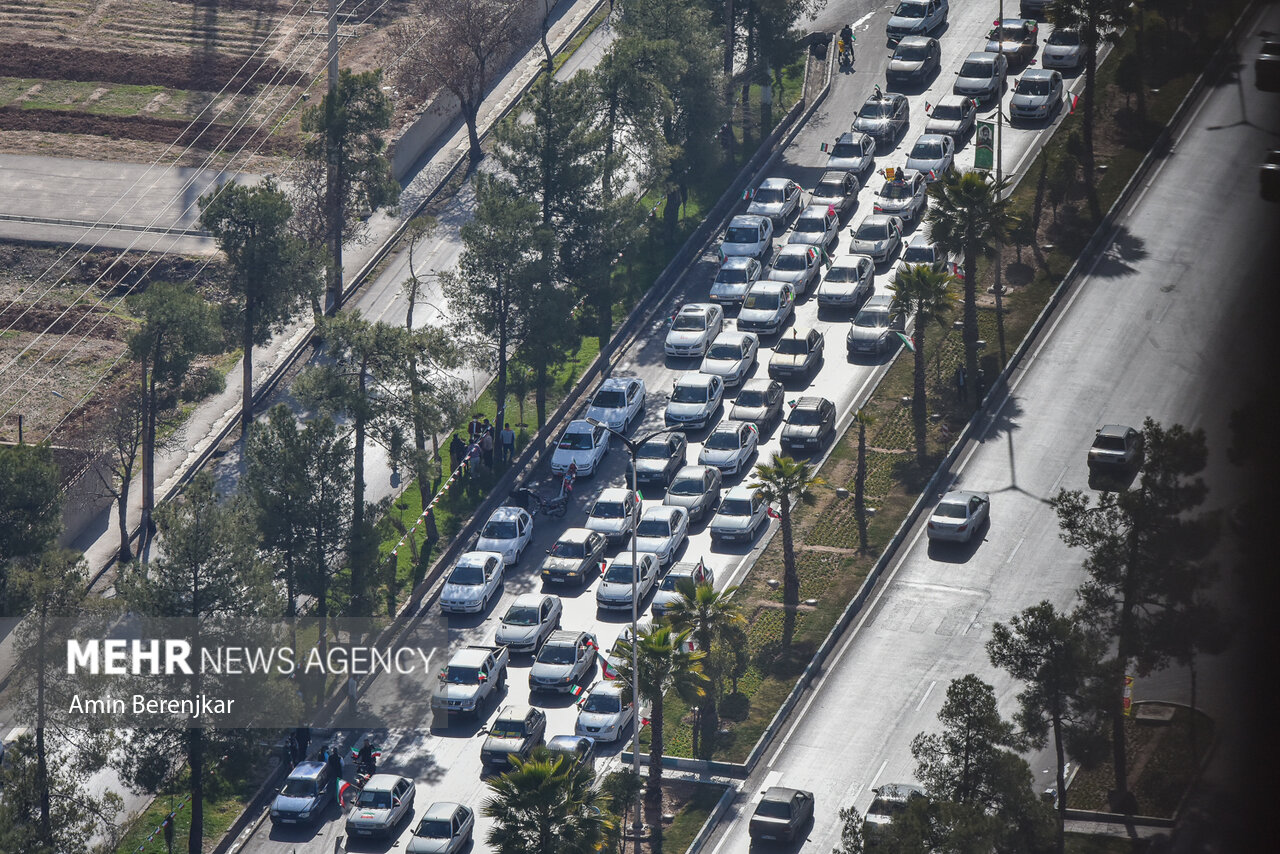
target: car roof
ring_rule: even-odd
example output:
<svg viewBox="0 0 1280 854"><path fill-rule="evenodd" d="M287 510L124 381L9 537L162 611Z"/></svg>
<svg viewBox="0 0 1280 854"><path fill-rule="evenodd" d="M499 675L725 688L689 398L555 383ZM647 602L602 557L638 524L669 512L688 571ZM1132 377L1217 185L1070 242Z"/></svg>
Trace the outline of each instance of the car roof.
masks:
<svg viewBox="0 0 1280 854"><path fill-rule="evenodd" d="M779 189L784 188L789 184L791 179L773 177L765 178L759 185L758 189Z"/></svg>
<svg viewBox="0 0 1280 854"><path fill-rule="evenodd" d="M774 786L768 789L763 795L762 800L778 802L789 802L797 794L802 793L808 795L808 793L801 790L790 788Z"/></svg>
<svg viewBox="0 0 1280 854"><path fill-rule="evenodd" d="M936 133L924 133L919 136L916 141L917 143L926 141L940 141L951 138L948 135ZM906 171L910 173L915 171L908 169Z"/></svg>
<svg viewBox="0 0 1280 854"><path fill-rule="evenodd" d="M812 327L797 325L793 325L790 331L791 337L800 338L807 337L812 330Z"/></svg>
<svg viewBox="0 0 1280 854"><path fill-rule="evenodd" d="M363 787L363 791L391 791L398 782L402 779L399 775L389 774L374 774Z"/></svg>
<svg viewBox="0 0 1280 854"><path fill-rule="evenodd" d="M842 181L851 174L848 170L838 170L824 170L817 183L820 184L829 181Z"/></svg>
<svg viewBox="0 0 1280 854"><path fill-rule="evenodd" d="M877 293L868 298L863 304L862 310L872 309L877 310L887 310L892 306L893 300L893 296L885 293Z"/></svg>
<svg viewBox="0 0 1280 854"><path fill-rule="evenodd" d="M1105 425L1096 431L1097 435L1111 437L1124 437L1129 431L1135 429L1128 426L1111 424L1112 425Z"/></svg>
<svg viewBox="0 0 1280 854"><path fill-rule="evenodd" d="M685 372L676 378L676 384L681 385L700 387L706 387L710 385L712 381L719 378L709 374L705 374L698 372Z"/></svg>
<svg viewBox="0 0 1280 854"><path fill-rule="evenodd" d="M973 51L965 58L964 62L980 62L986 64L994 64L998 61L996 57L1000 55L993 52L977 51Z"/></svg>
<svg viewBox="0 0 1280 854"><path fill-rule="evenodd" d="M722 432L731 433L735 433L745 426L750 426L750 422L742 420L729 419L725 419L716 424L710 433Z"/></svg>
<svg viewBox="0 0 1280 854"><path fill-rule="evenodd" d="M575 646L585 633L581 631L567 630L555 630L549 636L543 645L570 646Z"/></svg>
<svg viewBox="0 0 1280 854"><path fill-rule="evenodd" d="M453 654L448 663L451 665L455 664L461 666L477 666L482 665L490 653L490 650L464 647Z"/></svg>
<svg viewBox="0 0 1280 854"><path fill-rule="evenodd" d="M831 206L823 204L809 204L804 208L800 214L801 218L808 216L819 216L823 217L827 216ZM807 244L802 247L806 250L811 249Z"/></svg>
<svg viewBox="0 0 1280 854"><path fill-rule="evenodd" d="M735 330L723 330L713 339L713 343L740 343L756 337L751 333Z"/></svg>
<svg viewBox="0 0 1280 854"><path fill-rule="evenodd" d="M1051 78L1059 72L1049 69L1042 69L1034 68L1025 70L1021 76L1022 79L1037 80L1047 80Z"/></svg>
<svg viewBox="0 0 1280 854"><path fill-rule="evenodd" d="M533 592L527 592L518 595L512 603L511 607L523 606L536 607L540 606L543 600L554 598L552 594L548 594Z"/></svg>
<svg viewBox="0 0 1280 854"><path fill-rule="evenodd" d="M610 568L616 565L627 566L632 566L631 557L631 550L628 548L623 550L609 562ZM636 562L642 562L647 557L657 563L657 557L653 552L638 551L636 555Z"/></svg>
<svg viewBox="0 0 1280 854"><path fill-rule="evenodd" d="M725 495L726 499L731 498L740 499L745 498L749 499L757 493L760 489L750 486L746 481L735 485L729 489Z"/></svg>
<svg viewBox="0 0 1280 854"><path fill-rule="evenodd" d="M489 518L490 521L513 521L523 516L527 512L520 508L504 505L495 509Z"/></svg>
<svg viewBox="0 0 1280 854"><path fill-rule="evenodd" d="M494 721L495 725L500 722L507 721L519 722L523 723L531 709L528 705L513 705L503 706Z"/></svg>
<svg viewBox="0 0 1280 854"><path fill-rule="evenodd" d="M988 498L985 493L963 490L955 490L945 493L939 503L965 503L973 497Z"/></svg>
<svg viewBox="0 0 1280 854"><path fill-rule="evenodd" d="M807 244L786 244L778 249L777 255L786 254L805 254L815 251L811 245ZM820 211L825 212L828 206L819 204L810 204L805 207L799 216L803 216L811 211Z"/></svg>
<svg viewBox="0 0 1280 854"><path fill-rule="evenodd" d="M557 539L556 542L584 543L595 533L585 527L571 527L562 532Z"/></svg>
<svg viewBox="0 0 1280 854"><path fill-rule="evenodd" d="M435 821L450 820L457 811L461 808L460 804L453 802L442 801L432 803L423 814L422 818Z"/></svg>
<svg viewBox="0 0 1280 854"><path fill-rule="evenodd" d="M1014 27L1030 25L1035 25L1035 22L1029 19L1018 18L1014 17L1007 17L1000 22L1003 27Z"/></svg>
<svg viewBox="0 0 1280 854"><path fill-rule="evenodd" d="M313 780L320 776L327 765L323 762L309 760L298 763L288 775L289 779L300 780Z"/></svg>
<svg viewBox="0 0 1280 854"><path fill-rule="evenodd" d="M641 518L642 520L650 518L659 518L666 519L670 517L674 511L682 510L684 508L679 508L668 505L656 505L643 511Z"/></svg>
<svg viewBox="0 0 1280 854"><path fill-rule="evenodd" d="M896 783L889 783L875 788L873 792L879 798L892 801L905 801L914 796L925 796L924 789L914 784Z"/></svg>
<svg viewBox="0 0 1280 854"><path fill-rule="evenodd" d="M639 379L635 377L611 377L604 380L601 384L598 390L615 389L623 390L631 384Z"/></svg>
<svg viewBox="0 0 1280 854"><path fill-rule="evenodd" d="M713 304L707 303L689 303L682 306L678 313L681 314L705 314L713 311L717 307Z"/></svg>
<svg viewBox="0 0 1280 854"><path fill-rule="evenodd" d="M599 501L623 501L632 491L626 487L606 487L599 495L596 500Z"/></svg>
<svg viewBox="0 0 1280 854"><path fill-rule="evenodd" d="M911 236L907 243L908 247L918 247L922 245L929 246L936 246L932 242L929 234L925 230L917 229Z"/></svg>
<svg viewBox="0 0 1280 854"><path fill-rule="evenodd" d="M875 92L865 100L864 105L871 103L876 103L880 101L906 101L905 96L899 93L881 91L878 96Z"/></svg>
<svg viewBox="0 0 1280 854"><path fill-rule="evenodd" d="M863 139L868 137L867 133L856 131L843 132L837 139L837 142L842 143L850 143L863 140Z"/></svg>
<svg viewBox="0 0 1280 854"><path fill-rule="evenodd" d="M733 217L728 225L731 227L758 227L766 218L762 216L751 214L741 214Z"/></svg>
<svg viewBox="0 0 1280 854"><path fill-rule="evenodd" d="M880 214L872 214L863 218L863 220L859 223L859 227L864 224L888 224L897 218L890 215Z"/></svg>
<svg viewBox="0 0 1280 854"><path fill-rule="evenodd" d="M502 560L502 554L492 551L473 550L466 552L460 556L455 566L461 565L478 566L483 566L488 560Z"/></svg>
<svg viewBox="0 0 1280 854"><path fill-rule="evenodd" d="M785 287L790 286L786 283L767 279L761 279L752 285L750 290L754 292L757 288L763 291L780 291Z"/></svg>
<svg viewBox="0 0 1280 854"><path fill-rule="evenodd" d="M968 96L952 94L942 96L934 106L962 106L972 100Z"/></svg>
<svg viewBox="0 0 1280 854"><path fill-rule="evenodd" d="M553 752L559 750L576 752L577 746L584 741L591 741L593 740L586 736L566 735L556 735L548 739L546 745L547 749Z"/></svg>
<svg viewBox="0 0 1280 854"><path fill-rule="evenodd" d="M746 381L739 390L739 395L743 391L749 390L754 391L765 391L775 385L781 387L781 383L775 380L764 378L755 378Z"/></svg>
<svg viewBox="0 0 1280 854"><path fill-rule="evenodd" d="M920 35L904 36L899 42L898 47L915 47L926 46L929 42L934 41L932 37Z"/></svg>
<svg viewBox="0 0 1280 854"><path fill-rule="evenodd" d="M588 693L600 693L621 694L624 686L617 683L611 680L601 680L592 685ZM630 687L629 685L624 687Z"/></svg>
<svg viewBox="0 0 1280 854"><path fill-rule="evenodd" d="M793 409L812 409L816 410L826 399L819 396L802 396L796 402Z"/></svg>
<svg viewBox="0 0 1280 854"><path fill-rule="evenodd" d="M834 260L828 270L835 267L846 267L853 268L859 266L864 260L870 262L874 265L874 260L867 255L859 254L849 254L840 257Z"/></svg>
<svg viewBox="0 0 1280 854"><path fill-rule="evenodd" d="M681 467L674 475L673 480L683 476L690 477L700 476L713 467L708 465L690 464Z"/></svg>
<svg viewBox="0 0 1280 854"><path fill-rule="evenodd" d="M567 433L573 432L578 433L590 433L597 429L597 426L584 419L574 419L566 426L565 431Z"/></svg>
<svg viewBox="0 0 1280 854"><path fill-rule="evenodd" d="M729 256L721 262L721 268L745 268L750 266L752 262L758 263L757 260L749 256Z"/></svg>

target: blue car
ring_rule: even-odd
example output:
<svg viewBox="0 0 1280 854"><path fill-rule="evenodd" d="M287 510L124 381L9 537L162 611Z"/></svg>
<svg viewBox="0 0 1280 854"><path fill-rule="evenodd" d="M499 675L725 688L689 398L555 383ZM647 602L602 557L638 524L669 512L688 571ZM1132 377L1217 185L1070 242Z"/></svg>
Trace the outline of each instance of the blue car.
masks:
<svg viewBox="0 0 1280 854"><path fill-rule="evenodd" d="M270 815L273 824L306 824L318 820L331 802L334 781L328 764L317 761L303 761L292 770L271 806Z"/></svg>

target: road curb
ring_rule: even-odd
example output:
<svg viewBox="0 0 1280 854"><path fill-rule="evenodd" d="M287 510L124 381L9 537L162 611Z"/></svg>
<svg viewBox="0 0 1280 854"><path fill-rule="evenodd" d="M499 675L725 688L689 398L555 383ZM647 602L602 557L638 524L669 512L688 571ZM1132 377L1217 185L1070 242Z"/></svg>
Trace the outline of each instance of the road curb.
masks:
<svg viewBox="0 0 1280 854"><path fill-rule="evenodd" d="M725 786L725 790L703 825L686 850L685 854L699 854L704 845L708 842L715 827L722 818L739 792L736 786L730 784Z"/></svg>

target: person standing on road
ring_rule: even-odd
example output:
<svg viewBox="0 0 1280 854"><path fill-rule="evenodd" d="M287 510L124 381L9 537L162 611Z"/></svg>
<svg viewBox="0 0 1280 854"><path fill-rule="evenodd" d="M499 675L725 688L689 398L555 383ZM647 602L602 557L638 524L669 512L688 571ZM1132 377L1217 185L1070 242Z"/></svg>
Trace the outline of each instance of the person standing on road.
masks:
<svg viewBox="0 0 1280 854"><path fill-rule="evenodd" d="M492 469L494 466L494 441L493 430L490 428L483 433L480 439L480 449L482 461L487 468Z"/></svg>
<svg viewBox="0 0 1280 854"><path fill-rule="evenodd" d="M514 456L515 434L511 428L509 422L506 422L500 434L501 446L500 451L501 461L504 465L510 463Z"/></svg>

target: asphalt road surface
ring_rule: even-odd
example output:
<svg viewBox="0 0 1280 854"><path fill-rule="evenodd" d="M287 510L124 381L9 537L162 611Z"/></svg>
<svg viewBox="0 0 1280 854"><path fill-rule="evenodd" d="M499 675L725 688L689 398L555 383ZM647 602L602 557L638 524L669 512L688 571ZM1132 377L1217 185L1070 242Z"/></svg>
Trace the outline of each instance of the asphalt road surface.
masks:
<svg viewBox="0 0 1280 854"><path fill-rule="evenodd" d="M377 734L384 748L383 768L392 773L403 771L418 780L415 812L420 815L433 800L454 800L478 807L488 794L480 768L478 731L485 722L426 729L430 715L424 693L420 696L422 729ZM835 74L831 93L781 156L770 163L760 177L788 176L810 189L824 170L826 157L819 147L848 128L854 112L877 84L884 86L883 71L890 51L878 47L888 11L886 7L860 22L857 71ZM625 455L615 447L594 479L580 482L567 518L549 524L538 517L534 542L519 565L508 570L504 596L484 618L447 618L450 645L491 641L498 619L512 598L522 592L541 589L537 559L565 527L581 524L594 494L607 485L622 485ZM705 301L716 267L714 251L698 261L643 340L624 357L617 374L643 377L649 391L645 422L633 434L661 427L663 407L674 377L698 367L697 361L664 358L665 319L684 302ZM846 360L843 340L850 321L845 313L818 318L816 300L805 296L797 308L795 324L815 326L826 335L827 359L811 383L790 385L787 397L817 393L836 402L842 425L887 365L888 357L851 363ZM943 67L928 86L910 92L912 123L893 153L877 158L875 169L901 164L925 121L924 105L949 92L952 74L968 51L982 49L989 13L976 7L953 9L951 25L942 39ZM318 829L273 829L267 823L248 841L244 851L288 853L300 845L326 851L344 831L335 806ZM682 559L704 558L716 573L718 587L738 583L762 541L733 548L712 547L704 521L694 525ZM564 591L564 628L592 631L608 647L629 615L605 616L596 611L592 586L582 591ZM465 215L466 197L461 198L437 240L424 255L424 266L439 269L455 260L459 249L448 236ZM1013 168L1033 151L1045 132L1043 128L1009 130L1005 140L1005 163ZM569 699L535 701L548 713L548 735L571 733L577 712ZM487 709L490 720L500 705L527 703L527 657L516 657L504 699ZM400 322L404 309L390 290L362 297L358 305L366 314ZM384 679L374 681L363 701L373 707L404 701L403 686ZM872 174L851 219L853 225L872 210L871 194L883 180ZM757 460L765 460L777 447L777 428L763 438ZM434 607L425 617L420 631L433 636L443 618ZM431 307L417 321L447 322L447 306ZM771 340L765 339L753 376L765 376ZM707 429L690 435L689 462L694 462ZM894 264L888 263L877 269L877 291L883 291ZM603 748L600 769L615 761L618 745ZM661 492L646 490L646 507L661 502ZM847 228L842 230L835 256L846 254ZM480 817L476 838L483 840L489 821ZM968 144L959 158L962 167L973 162ZM741 474L726 478L726 487L750 477ZM400 829L404 839L414 822Z"/></svg>

